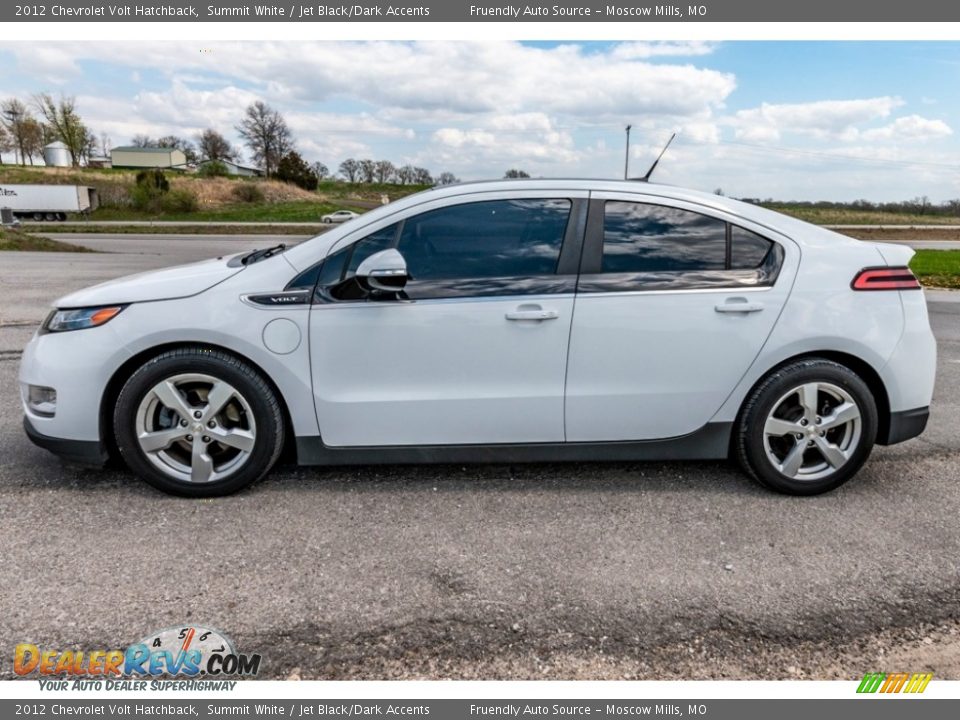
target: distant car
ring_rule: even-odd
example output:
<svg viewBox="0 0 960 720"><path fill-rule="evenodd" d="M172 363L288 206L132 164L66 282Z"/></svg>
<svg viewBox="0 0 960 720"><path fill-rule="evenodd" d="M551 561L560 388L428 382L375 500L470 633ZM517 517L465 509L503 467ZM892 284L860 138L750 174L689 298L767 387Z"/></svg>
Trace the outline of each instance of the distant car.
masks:
<svg viewBox="0 0 960 720"><path fill-rule="evenodd" d="M327 214L322 216L322 222L328 224L335 224L342 223L360 216L355 212L347 210L340 210L333 213Z"/></svg>
<svg viewBox="0 0 960 720"><path fill-rule="evenodd" d="M934 383L936 349L922 289L906 265L914 251L900 245L863 242L751 205L719 196L637 182L513 180L448 186L409 196L290 249L281 246L108 282L61 298L23 353L19 377L28 436L37 444L68 458L96 463L116 454L145 481L168 492L201 497L231 493L264 476L285 450L302 465L693 459L735 458L754 479L777 491L807 496L836 488L859 471L875 444L887 445L918 436L925 428Z"/></svg>

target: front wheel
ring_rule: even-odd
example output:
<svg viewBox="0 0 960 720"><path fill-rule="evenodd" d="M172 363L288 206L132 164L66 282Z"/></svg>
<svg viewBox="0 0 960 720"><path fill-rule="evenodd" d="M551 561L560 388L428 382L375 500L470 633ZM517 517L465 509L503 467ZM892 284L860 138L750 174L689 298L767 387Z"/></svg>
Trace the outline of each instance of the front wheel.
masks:
<svg viewBox="0 0 960 720"><path fill-rule="evenodd" d="M810 358L783 367L771 374L754 390L742 409L735 432L735 453L747 473L769 488L792 495L814 495L830 491L854 476L868 458L874 444L878 425L876 403L869 388L861 378L847 367L825 359Z"/></svg>
<svg viewBox="0 0 960 720"><path fill-rule="evenodd" d="M283 415L275 394L260 374L239 359L223 352L201 348L186 348L166 352L148 361L127 380L118 398L114 415L114 431L121 454L131 469L154 487L172 494L195 497L209 497L232 493L262 478L275 463L282 449L284 437Z"/></svg>

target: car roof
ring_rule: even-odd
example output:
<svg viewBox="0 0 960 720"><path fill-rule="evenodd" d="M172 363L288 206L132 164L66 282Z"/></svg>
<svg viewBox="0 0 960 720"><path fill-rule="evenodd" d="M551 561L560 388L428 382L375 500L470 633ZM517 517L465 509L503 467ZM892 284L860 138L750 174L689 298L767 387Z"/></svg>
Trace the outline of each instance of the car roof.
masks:
<svg viewBox="0 0 960 720"><path fill-rule="evenodd" d="M682 187L639 180L626 180L570 177L565 178L515 179L481 180L434 187L398 200L388 206L397 209L431 200L478 192L557 190L569 190L634 193L671 200L685 201L740 216L788 235L802 234L823 229L792 217L749 203L716 194Z"/></svg>

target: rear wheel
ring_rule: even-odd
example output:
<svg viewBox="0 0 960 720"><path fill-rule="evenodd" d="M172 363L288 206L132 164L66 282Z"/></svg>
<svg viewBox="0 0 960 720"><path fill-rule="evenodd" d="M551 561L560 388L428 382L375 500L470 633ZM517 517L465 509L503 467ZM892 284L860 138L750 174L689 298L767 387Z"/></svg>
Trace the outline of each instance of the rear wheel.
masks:
<svg viewBox="0 0 960 720"><path fill-rule="evenodd" d="M784 367L771 374L755 389L744 405L736 429L735 450L740 462L748 473L764 485L780 492L797 495L814 495L832 490L854 476L869 456L875 440L877 425L877 413L875 401L866 383L849 368L826 359L810 358Z"/></svg>
<svg viewBox="0 0 960 720"><path fill-rule="evenodd" d="M121 391L114 414L114 429L120 453L131 469L152 485L169 493L197 497L224 495L239 490L264 476L277 460L283 445L284 429L282 413L276 397L271 388L257 372L236 358L225 353L198 348L169 351L150 360L132 375Z"/></svg>

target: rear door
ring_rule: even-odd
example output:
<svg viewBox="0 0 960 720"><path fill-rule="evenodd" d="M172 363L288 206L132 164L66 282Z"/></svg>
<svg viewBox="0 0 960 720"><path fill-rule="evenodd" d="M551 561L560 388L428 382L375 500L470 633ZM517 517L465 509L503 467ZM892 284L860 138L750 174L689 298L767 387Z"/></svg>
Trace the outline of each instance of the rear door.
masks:
<svg viewBox="0 0 960 720"><path fill-rule="evenodd" d="M753 362L774 326L789 293L800 252L793 243L749 222L694 204L635 194L595 193L591 196L583 260L572 327L566 398L566 432L568 441L640 440L675 437L691 433L708 422Z"/></svg>

